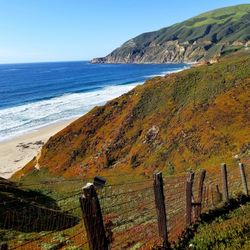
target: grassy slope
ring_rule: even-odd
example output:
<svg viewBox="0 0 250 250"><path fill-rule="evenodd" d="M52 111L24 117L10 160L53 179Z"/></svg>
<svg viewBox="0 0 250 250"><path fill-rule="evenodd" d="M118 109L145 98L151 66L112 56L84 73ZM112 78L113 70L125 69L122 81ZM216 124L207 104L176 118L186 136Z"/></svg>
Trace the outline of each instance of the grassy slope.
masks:
<svg viewBox="0 0 250 250"><path fill-rule="evenodd" d="M247 17L250 12L250 4L244 4L235 6L218 9L208 12L202 14L171 26L154 32L145 33L138 36L133 39L136 44L144 46L148 43L154 40L158 45L164 41L172 40L173 37L177 38L181 42L198 40L202 33L205 39L211 39L213 34L214 33L218 32L217 36L220 37L220 40L233 42L232 41L237 37L231 38L236 35L229 32L223 36L219 35L223 30L227 28L233 29L232 23L241 23L242 27L248 28L244 24L245 22L249 24L249 21L247 21ZM244 35L243 33L237 38L242 41L245 41L248 34L250 33L246 31ZM213 31L203 34L209 24ZM240 33L240 30L236 30L235 33ZM213 28L213 24L215 27ZM212 29L216 28L215 30Z"/></svg>
<svg viewBox="0 0 250 250"><path fill-rule="evenodd" d="M47 249L46 245L50 246L58 244L61 241L66 240L68 235L70 235L79 229L79 223L81 216L80 208L69 212L63 212L73 207L79 206L77 196L72 196L71 190L79 191L82 186L82 182L66 183L62 183L60 182L52 184L48 183L43 185L23 186L5 179L0 178L0 232L0 242L8 242L10 248L41 236L43 238L37 243L44 245L43 249ZM31 245L22 247L22 249L41 249L36 247L37 242L33 242ZM56 232L47 237L43 237L46 233L46 231L52 231ZM71 195L72 197L65 199L61 199ZM65 231L60 231L65 229Z"/></svg>
<svg viewBox="0 0 250 250"><path fill-rule="evenodd" d="M250 5L248 4L243 4L241 5L234 6L223 8L221 8L214 11L210 11L202 14L194 18L191 18L190 21L192 21L196 18L201 20L195 23L194 23L193 27L195 27L202 26L202 25L215 23L219 24L229 20L233 21L237 21L238 20L248 12L250 11Z"/></svg>
<svg viewBox="0 0 250 250"><path fill-rule="evenodd" d="M229 249L250 249L250 204L248 203L233 211L226 215L221 216L212 222L203 224L200 225L197 232L194 238L188 243L193 245L190 249Z"/></svg>
<svg viewBox="0 0 250 250"><path fill-rule="evenodd" d="M223 8L204 13L180 23L155 31L142 34L126 42L120 47L111 52L108 56L120 62L125 62L129 57L132 61L142 57L145 57L146 62L157 62L157 57L159 62L161 62L162 57L166 56L165 50L167 50L174 53L172 46L164 47L164 44L169 41L177 41L185 47L188 47L187 42L192 47L191 49L192 53L188 52L189 56L185 59L189 61L194 61L202 59L208 60L219 55L224 53L229 50L236 50L243 46L236 45L238 46L232 45L234 41L241 42L247 42L250 38L250 23L249 19L250 13L250 3Z"/></svg>
<svg viewBox="0 0 250 250"><path fill-rule="evenodd" d="M156 169L162 169L168 174L184 171L191 167L193 168L206 167L210 168L225 161L231 164L235 162L234 156L238 154L242 158L249 148L250 135L248 129L250 125L250 114L249 110L250 102L250 58L248 52L226 57L218 64L189 69L179 73L164 77L158 77L148 81L143 85L138 87L126 94L109 102L104 107L97 107L51 138L42 149L42 153L38 163L41 170L35 170L36 161L32 161L23 169L15 174L15 178L26 176L37 178L44 178L49 175L78 176L92 175L98 173L103 174L112 171L112 173L122 173L129 172L151 174Z"/></svg>

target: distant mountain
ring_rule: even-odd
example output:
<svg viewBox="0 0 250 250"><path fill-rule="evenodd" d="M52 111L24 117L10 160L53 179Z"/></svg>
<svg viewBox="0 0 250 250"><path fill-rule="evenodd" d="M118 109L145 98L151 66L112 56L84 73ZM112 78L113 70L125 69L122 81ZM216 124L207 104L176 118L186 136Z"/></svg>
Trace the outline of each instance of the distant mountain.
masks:
<svg viewBox="0 0 250 250"><path fill-rule="evenodd" d="M142 34L128 41L105 57L92 59L92 63L154 63L187 62L192 62L204 60L210 60L218 57L222 54L240 49L244 46L250 45L249 41L250 35L250 4L243 4L235 6L218 9L200 15L185 21L157 31Z"/></svg>
<svg viewBox="0 0 250 250"><path fill-rule="evenodd" d="M49 139L42 149L41 154L30 162L21 170L15 174L14 179L29 178L33 181L38 178L46 179L49 175L66 177L75 176L90 176L94 174L100 175L109 172L122 174L126 172L151 176L155 170L162 170L169 175L184 171L190 168L214 168L224 161L229 164L236 164L239 159L243 161L245 156L249 158L250 142L250 135L249 131L250 123L249 101L250 91L250 50L244 49L235 53L222 57L217 64L196 67L163 77L157 77L147 81L142 85L102 106L95 108Z"/></svg>

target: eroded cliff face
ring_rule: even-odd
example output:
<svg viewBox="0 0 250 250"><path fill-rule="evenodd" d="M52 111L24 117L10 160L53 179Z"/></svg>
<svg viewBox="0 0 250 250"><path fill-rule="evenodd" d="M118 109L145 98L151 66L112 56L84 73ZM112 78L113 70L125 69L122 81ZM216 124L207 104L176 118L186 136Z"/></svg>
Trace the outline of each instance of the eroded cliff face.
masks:
<svg viewBox="0 0 250 250"><path fill-rule="evenodd" d="M250 5L246 4L220 9L203 14L185 21L157 31L142 34L128 41L105 57L92 59L92 63L183 63L187 63L201 61L208 61L219 57L223 54L241 49L243 47L249 46L250 32Z"/></svg>
<svg viewBox="0 0 250 250"><path fill-rule="evenodd" d="M215 58L219 58L223 52L223 48L228 45L223 43L214 45L209 41L201 43L193 42L195 43L190 44L190 42L179 43L178 41L168 41L160 45L153 43L143 50L135 52L136 51L136 47L130 51L126 53L123 51L115 51L110 54L106 57L93 59L91 63L155 63L191 63L196 62L202 60L211 60ZM212 46L214 50L212 54L205 48Z"/></svg>

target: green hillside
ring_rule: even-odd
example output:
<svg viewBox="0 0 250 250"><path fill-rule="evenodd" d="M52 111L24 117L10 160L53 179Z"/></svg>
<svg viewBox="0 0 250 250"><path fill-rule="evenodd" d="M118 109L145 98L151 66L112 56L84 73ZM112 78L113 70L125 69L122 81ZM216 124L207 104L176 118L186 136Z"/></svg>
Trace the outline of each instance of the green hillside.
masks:
<svg viewBox="0 0 250 250"><path fill-rule="evenodd" d="M35 178L44 178L49 175L64 176L90 176L94 174L115 173L126 173L142 174L151 176L156 169L165 171L169 175L184 171L190 168L216 168L222 161L231 164L236 164L238 160L248 156L250 139L249 128L250 124L249 109L250 59L248 51L243 51L231 56L225 56L219 63L197 67L163 77L157 77L147 81L126 94L109 102L104 106L95 108L52 137L43 147L39 158L35 158L20 171L15 174L15 178L25 178L29 176Z"/></svg>
<svg viewBox="0 0 250 250"><path fill-rule="evenodd" d="M247 205L242 205L237 209L221 216L217 218L211 222L202 223L198 228L197 232L192 240L187 244L192 247L187 247L184 249L195 249L199 250L208 249L224 249L233 250L238 249L245 250L250 249L250 203L245 204Z"/></svg>
<svg viewBox="0 0 250 250"><path fill-rule="evenodd" d="M210 60L216 58L229 51L239 49L247 45L250 38L250 4L245 4L214 10L194 17L185 21L157 31L142 34L128 41L105 57L101 58L93 59L92 63L156 63L179 62L191 62L203 60Z"/></svg>

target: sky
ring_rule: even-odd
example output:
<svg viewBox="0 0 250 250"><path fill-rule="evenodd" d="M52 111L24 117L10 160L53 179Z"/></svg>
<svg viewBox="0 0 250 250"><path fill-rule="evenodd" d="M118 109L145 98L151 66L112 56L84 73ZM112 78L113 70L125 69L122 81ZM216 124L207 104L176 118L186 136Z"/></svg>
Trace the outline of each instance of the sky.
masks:
<svg viewBox="0 0 250 250"><path fill-rule="evenodd" d="M222 7L246 3L250 3L250 1L224 0L211 0L207 1L195 0L175 0L171 1L165 0L0 0L0 63L39 62L60 61L88 60L95 57L104 56L129 39L138 35L144 32L156 30L186 19L210 10Z"/></svg>

